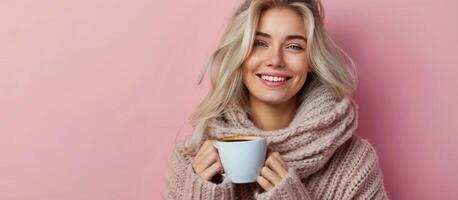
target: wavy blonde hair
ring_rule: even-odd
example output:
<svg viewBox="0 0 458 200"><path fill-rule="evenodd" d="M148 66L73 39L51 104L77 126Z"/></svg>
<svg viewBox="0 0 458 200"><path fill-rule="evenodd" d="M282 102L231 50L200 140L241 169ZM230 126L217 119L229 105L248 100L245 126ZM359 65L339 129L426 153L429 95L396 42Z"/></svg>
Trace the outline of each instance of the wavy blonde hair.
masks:
<svg viewBox="0 0 458 200"><path fill-rule="evenodd" d="M185 144L186 150L196 152L203 137L209 120L220 116L227 110L228 106L234 103L239 103L246 108L248 92L242 81L242 73L241 66L243 62L248 56L251 51L258 22L262 12L271 8L290 8L297 12L302 18L306 28L307 40L306 52L309 60L303 61L310 63L312 71L308 76L307 81L303 88L313 79L317 79L322 84L326 84L335 91L337 97L341 99L352 94L356 86L356 69L353 60L340 48L336 44L326 32L323 26L324 14L320 0L246 0L237 8L224 32L222 39L215 51L212 53L206 65L203 70L198 83L200 85L206 74L210 71L211 89L207 95L194 111L189 119L193 129L192 137ZM307 94L301 90L295 95L300 95L299 98Z"/></svg>

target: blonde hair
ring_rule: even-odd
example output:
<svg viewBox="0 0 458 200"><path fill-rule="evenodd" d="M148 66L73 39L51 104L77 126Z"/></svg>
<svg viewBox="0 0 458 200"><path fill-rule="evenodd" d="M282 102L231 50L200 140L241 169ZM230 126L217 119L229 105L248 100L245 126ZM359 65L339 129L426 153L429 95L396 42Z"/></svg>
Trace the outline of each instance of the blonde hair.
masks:
<svg viewBox="0 0 458 200"><path fill-rule="evenodd" d="M335 43L323 28L324 13L320 0L246 0L237 9L231 18L220 43L209 59L200 76L199 85L201 84L207 72L210 71L211 89L207 95L194 111L190 118L190 122L193 127L193 132L191 138L185 142L186 150L197 152L197 150L206 130L207 122L211 119L221 116L231 104L238 103L245 107L247 99L247 90L243 84L242 77L241 65L251 51L254 38L257 26L261 13L265 10L271 8L289 8L295 10L302 18L306 28L307 45L306 49L308 56L310 63L313 72L309 73L305 87L308 82L313 79L317 79L320 83L325 84L332 88L338 98L342 98L352 94L356 85L356 69L353 60L340 48ZM300 98L306 94L300 91L295 95L301 95Z"/></svg>

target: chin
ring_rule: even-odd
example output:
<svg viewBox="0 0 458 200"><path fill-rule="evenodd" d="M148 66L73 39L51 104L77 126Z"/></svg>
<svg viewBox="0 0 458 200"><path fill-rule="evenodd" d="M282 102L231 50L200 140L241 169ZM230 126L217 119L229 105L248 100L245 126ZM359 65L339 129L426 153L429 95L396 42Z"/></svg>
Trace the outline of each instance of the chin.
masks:
<svg viewBox="0 0 458 200"><path fill-rule="evenodd" d="M288 101L291 98L287 98L287 96L283 95L273 94L269 95L263 94L265 95L255 95L254 97L259 100L258 101L262 102L266 104L275 105L281 104Z"/></svg>

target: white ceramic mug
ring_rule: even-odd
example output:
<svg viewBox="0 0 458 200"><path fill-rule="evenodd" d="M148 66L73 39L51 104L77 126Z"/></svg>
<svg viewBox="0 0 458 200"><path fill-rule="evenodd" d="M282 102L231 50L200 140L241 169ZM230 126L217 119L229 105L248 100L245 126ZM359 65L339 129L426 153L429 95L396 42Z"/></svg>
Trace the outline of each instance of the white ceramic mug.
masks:
<svg viewBox="0 0 458 200"><path fill-rule="evenodd" d="M266 144L266 139L261 137L253 136L229 136L217 140L214 146L217 148L224 171L223 176L230 179L232 183L247 183L256 182L256 180L264 163L267 149Z"/></svg>

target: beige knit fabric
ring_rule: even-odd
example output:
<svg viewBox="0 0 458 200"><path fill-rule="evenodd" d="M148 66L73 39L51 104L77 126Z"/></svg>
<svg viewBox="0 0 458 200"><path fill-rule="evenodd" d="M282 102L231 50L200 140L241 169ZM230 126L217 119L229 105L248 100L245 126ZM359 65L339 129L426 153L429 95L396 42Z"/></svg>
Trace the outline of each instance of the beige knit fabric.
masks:
<svg viewBox="0 0 458 200"><path fill-rule="evenodd" d="M383 177L379 167L376 152L369 142L353 134L357 126L357 106L351 98L345 98L339 101L331 90L315 80L306 88L307 96L301 103L293 119L287 128L271 131L264 131L256 128L249 119L247 113L237 105L232 106L223 117L215 119L210 122L204 139L215 139L228 134L234 134L257 135L266 137L269 150L278 151L289 168L287 176L269 192L265 192L257 183L243 184L232 184L228 178L224 178L220 181L206 181L195 174L190 163L195 154L184 150L183 142L177 144L170 160L168 177L166 190L163 194L163 199L207 199L221 200L244 199L283 199L287 200L312 199L388 199L383 183Z"/></svg>

